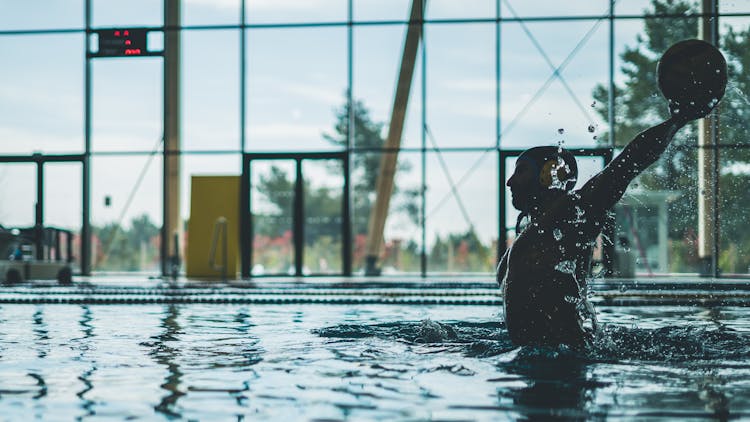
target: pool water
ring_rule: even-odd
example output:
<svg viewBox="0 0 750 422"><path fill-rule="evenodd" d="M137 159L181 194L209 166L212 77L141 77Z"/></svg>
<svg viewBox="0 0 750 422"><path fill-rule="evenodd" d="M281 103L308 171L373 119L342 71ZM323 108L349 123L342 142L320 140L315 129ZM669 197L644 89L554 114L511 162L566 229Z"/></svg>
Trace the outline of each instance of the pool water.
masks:
<svg viewBox="0 0 750 422"><path fill-rule="evenodd" d="M604 327L591 351L577 352L564 348L516 348L509 341L497 306L332 305L318 304L268 305L161 304L140 305L0 304L0 414L4 420L138 419L239 420L512 420L554 416L571 419L694 418L713 419L750 418L750 326L747 307L598 307L598 317Z"/></svg>

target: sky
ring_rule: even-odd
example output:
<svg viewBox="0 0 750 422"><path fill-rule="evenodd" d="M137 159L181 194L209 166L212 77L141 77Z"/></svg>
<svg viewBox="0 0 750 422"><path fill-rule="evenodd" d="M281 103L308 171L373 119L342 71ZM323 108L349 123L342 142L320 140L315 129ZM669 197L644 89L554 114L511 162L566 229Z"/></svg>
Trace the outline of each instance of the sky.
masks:
<svg viewBox="0 0 750 422"><path fill-rule="evenodd" d="M594 85L608 82L609 23L593 19L552 22L503 23L501 30L500 59L501 64L500 111L502 147L511 148L558 144L571 148L596 146L594 137L607 130L591 95ZM247 151L314 151L335 149L321 135L333 132L335 110L343 104L347 87L347 27L334 25L314 28L253 28L247 30ZM162 58L97 59L92 61L92 224L126 221L145 212L161 223L161 157L142 154L109 155L114 152L158 150L162 132ZM239 21L239 0L184 0L182 24L191 27L182 32L182 143L188 154L183 157L182 215L189 218L189 176L208 174L240 174L240 118L240 31L229 28L199 29L201 25L236 25ZM0 51L4 57L0 73L0 151L1 155L43 153L82 153L83 144L85 36L78 32L59 34L0 34ZM496 94L495 25L490 23L427 24L424 41L426 63L417 64L402 146L419 149L422 141L420 129L423 106L432 142L442 148L460 147L493 148L496 140ZM427 155L428 243L437 235L460 232L473 225L486 243L497 237L497 189L508 175L498 175L496 154L479 151L443 154L451 176L444 174L437 153ZM376 21L408 19L409 0L354 0L353 19L371 24L354 27L352 93L370 109L373 121L388 122L404 36L404 25L380 24ZM43 29L79 29L83 27L83 0L0 1L0 31ZM343 22L347 17L347 0L247 0L248 24ZM33 224L35 172L31 165L0 165L0 224L11 226ZM47 224L76 228L80 226L80 165L58 163L47 170ZM161 2L150 0L92 0L94 27L161 26L163 18ZM609 0L539 1L501 0L501 16L602 16L608 12ZM427 7L427 19L495 18L495 0L431 0ZM615 24L615 52L633 45L643 22L630 18ZM417 153L404 152L400 158L411 163L412 171L397 178L400 185L415 188L420 183L421 159ZM419 239L419 232L401 216L392 216L385 236ZM619 15L641 14L647 0L620 0L615 13ZM462 181L458 191L472 221L460 218L459 204L451 195L450 180ZM750 1L721 1L722 13L749 12ZM530 107L526 108L560 64L567 65ZM602 165L594 159L581 164L582 176L593 174ZM426 66L426 103L422 103L422 66ZM325 182L326 172L319 171L308 176ZM153 33L153 49L161 48L159 33ZM112 206L103 206L106 196L112 197ZM510 214L505 224L512 225L516 215ZM623 80L618 69L615 80Z"/></svg>

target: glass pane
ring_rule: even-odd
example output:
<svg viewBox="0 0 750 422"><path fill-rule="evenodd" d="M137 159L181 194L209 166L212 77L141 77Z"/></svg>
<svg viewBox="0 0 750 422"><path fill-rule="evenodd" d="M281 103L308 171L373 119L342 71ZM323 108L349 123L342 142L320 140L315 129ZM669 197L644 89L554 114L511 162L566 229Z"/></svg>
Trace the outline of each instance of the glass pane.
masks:
<svg viewBox="0 0 750 422"><path fill-rule="evenodd" d="M495 24L464 24L462 25L432 25L426 32L427 58L427 125L429 129L427 144L428 148L458 147L494 147L496 143L496 85Z"/></svg>
<svg viewBox="0 0 750 422"><path fill-rule="evenodd" d="M333 132L338 121L334 111L346 103L347 72L346 55L346 28L303 28L299 29L267 29L248 31L247 150L321 150L342 149L341 145L326 139L326 134Z"/></svg>
<svg viewBox="0 0 750 422"><path fill-rule="evenodd" d="M181 206L182 216L185 221L189 220L191 192L190 189L192 176L239 176L241 173L241 154L182 154L181 171Z"/></svg>
<svg viewBox="0 0 750 422"><path fill-rule="evenodd" d="M44 225L71 231L74 241L72 253L76 267L80 268L80 234L82 222L82 165L78 163L46 163L44 167ZM66 250L65 238L62 239L61 249ZM65 258L65 252L62 257Z"/></svg>
<svg viewBox="0 0 750 422"><path fill-rule="evenodd" d="M667 102L660 93L655 81L656 64L658 59L669 46L683 39L696 38L698 34L698 18L683 19L662 18L660 19L638 20L618 22L615 47L615 81L616 87L615 110L615 144L620 147L628 142L641 131L668 118ZM602 139L607 138L609 134L603 134Z"/></svg>
<svg viewBox="0 0 750 422"><path fill-rule="evenodd" d="M750 3L740 0L724 0L719 2L719 13L750 13Z"/></svg>
<svg viewBox="0 0 750 422"><path fill-rule="evenodd" d="M345 22L347 18L347 8L348 0L323 0L309 1L287 0L246 0L247 22L252 24L261 23L292 23L337 22Z"/></svg>
<svg viewBox="0 0 750 422"><path fill-rule="evenodd" d="M496 260L495 246L497 241L497 155L493 150L482 153L429 153L427 157L427 202L426 219L428 262L428 271L442 273L485 273L493 271Z"/></svg>
<svg viewBox="0 0 750 422"><path fill-rule="evenodd" d="M194 0L192 1L185 1L181 2L183 15L183 24L187 26L196 25L220 25L239 24L240 20L240 14L241 0L224 0L220 1L204 0Z"/></svg>
<svg viewBox="0 0 750 422"><path fill-rule="evenodd" d="M722 50L729 63L729 84L724 98L719 105L719 142L727 147L719 149L720 168L719 201L719 269L724 275L750 273L750 236L747 232L748 212L748 196L750 176L750 135L747 125L737 123L745 121L750 109L750 102L747 95L750 84L750 77L745 66L739 63L744 63L748 45L748 31L750 31L750 19L744 18L723 18L720 25L721 29Z"/></svg>
<svg viewBox="0 0 750 422"><path fill-rule="evenodd" d="M93 156L91 163L91 182L92 266L94 271L135 271L160 272L160 229L162 225L162 181L163 171L161 155L137 155L135 156Z"/></svg>
<svg viewBox="0 0 750 422"><path fill-rule="evenodd" d="M304 180L304 246L303 271L308 271L313 274L341 274L343 270L342 252L343 210L343 196L344 180L342 164L341 160L304 160L302 164L302 172Z"/></svg>
<svg viewBox="0 0 750 422"><path fill-rule="evenodd" d="M92 25L95 27L105 27L146 26L159 26L163 25L164 19L164 10L163 1L143 0L92 0Z"/></svg>
<svg viewBox="0 0 750 422"><path fill-rule="evenodd" d="M353 20L358 21L391 20L404 21L409 19L412 0L354 0L353 5Z"/></svg>
<svg viewBox="0 0 750 422"><path fill-rule="evenodd" d="M0 3L1 12L0 17L0 30L21 30L44 29L83 28L84 24L84 0L46 0L42 8L38 2L28 1L17 1L7 0Z"/></svg>
<svg viewBox="0 0 750 422"><path fill-rule="evenodd" d="M606 129L606 114L600 113L594 95L596 84L606 84L608 80L608 28L605 21L582 21L578 22L563 22L525 23L528 34L520 24L510 23L504 27L501 51L502 74L501 95L501 145L506 148L512 147L525 148L531 143L560 143L567 147L590 147L596 145L598 135Z"/></svg>
<svg viewBox="0 0 750 422"><path fill-rule="evenodd" d="M406 25L388 25L386 26L365 26L355 28L354 37L353 72L353 96L358 103L355 109L354 148L378 148L385 143L387 135L401 63ZM401 146L405 148L417 148L421 146L421 99L422 61L418 55L412 79L409 101L402 134ZM337 138L344 139L341 133L337 133Z"/></svg>
<svg viewBox="0 0 750 422"><path fill-rule="evenodd" d="M294 210L294 188L296 181L296 164L294 160L255 160L251 162L250 174L251 180L250 209L253 233L252 246L252 275L261 275L278 274L295 275L295 262L293 222Z"/></svg>
<svg viewBox="0 0 750 422"><path fill-rule="evenodd" d="M185 150L232 150L239 151L240 117L239 103L240 99L239 62L239 31L184 31L182 35L183 56L182 60L183 78L183 145Z"/></svg>
<svg viewBox="0 0 750 422"><path fill-rule="evenodd" d="M422 234L419 223L421 212L421 161L420 154L401 152L397 157L398 162L393 194L391 198L383 236L384 240L377 260L383 274L393 274L414 273L420 271L421 241ZM352 191L353 273L364 274L366 264L368 231L371 212L376 200L376 184L381 158L387 154L373 153L359 153L353 155L351 175Z"/></svg>
<svg viewBox="0 0 750 422"><path fill-rule="evenodd" d="M692 124L680 132L658 162L652 166L632 183L616 210L616 236L619 244L622 238L626 239L626 247L620 248L630 253L635 262L635 270L639 275L648 276L661 273L695 273L700 271L701 265L696 243L698 230L697 202L698 194L697 154L694 148L683 149L675 147L680 144L694 145L696 124Z"/></svg>
<svg viewBox="0 0 750 422"><path fill-rule="evenodd" d="M651 6L653 0L629 0L625 1L617 1L615 5L615 15L643 15L647 13L652 14L654 9Z"/></svg>
<svg viewBox="0 0 750 422"><path fill-rule="evenodd" d="M163 118L163 76L161 59L138 58L136 59L116 59L98 60L93 62L92 125L92 150L97 151L134 151L149 152L161 149Z"/></svg>
<svg viewBox="0 0 750 422"><path fill-rule="evenodd" d="M3 64L0 68L0 140L0 154L27 154L33 152L58 153L82 152L84 147L83 136L84 130L83 105L84 38L81 34L63 35L0 36L0 49L3 55Z"/></svg>
<svg viewBox="0 0 750 422"><path fill-rule="evenodd" d="M610 0L592 0L580 2L562 2L555 0L536 0L532 2L517 0L503 0L501 3L501 16L505 18L543 16L547 17L566 16L593 16L609 14L609 8ZM619 3L629 2L632 0L624 0Z"/></svg>
<svg viewBox="0 0 750 422"><path fill-rule="evenodd" d="M0 225L6 228L17 227L32 227L35 223L35 207L37 195L37 179L36 174L37 168L35 164L17 163L0 163ZM1 255L0 259L4 259Z"/></svg>
<svg viewBox="0 0 750 422"><path fill-rule="evenodd" d="M749 146L745 140L740 148L730 147L719 150L720 158L719 213L719 258L718 262L721 272L725 275L750 273L750 234L746 228L749 220L750 199L747 194L750 189L750 164L748 158L750 151ZM722 127L722 131L728 132L727 135L731 136L732 128ZM746 128L737 128L741 132L747 132ZM722 141L730 140L722 134Z"/></svg>
<svg viewBox="0 0 750 422"><path fill-rule="evenodd" d="M459 2L452 0L429 0L426 6L426 19L460 19L483 18L496 18L496 0L464 0Z"/></svg>

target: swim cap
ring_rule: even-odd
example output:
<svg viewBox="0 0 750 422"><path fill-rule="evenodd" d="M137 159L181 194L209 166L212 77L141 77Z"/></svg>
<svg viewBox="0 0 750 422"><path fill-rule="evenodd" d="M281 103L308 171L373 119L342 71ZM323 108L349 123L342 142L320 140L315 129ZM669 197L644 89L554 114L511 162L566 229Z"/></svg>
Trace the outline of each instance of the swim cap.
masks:
<svg viewBox="0 0 750 422"><path fill-rule="evenodd" d="M575 156L569 151L560 147L550 146L540 146L531 148L525 151L518 157L517 161L526 160L537 171L539 186L545 189L554 189L568 191L572 190L576 183L578 171Z"/></svg>

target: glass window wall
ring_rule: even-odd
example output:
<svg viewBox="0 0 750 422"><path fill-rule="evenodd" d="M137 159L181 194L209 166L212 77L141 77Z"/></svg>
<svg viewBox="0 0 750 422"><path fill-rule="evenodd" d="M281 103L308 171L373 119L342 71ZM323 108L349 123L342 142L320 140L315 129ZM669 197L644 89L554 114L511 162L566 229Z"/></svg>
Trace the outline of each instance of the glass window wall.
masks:
<svg viewBox="0 0 750 422"><path fill-rule="evenodd" d="M579 2L498 0L445 1L427 0L423 42L418 50L381 259L383 269L395 274L490 274L502 229L511 237L516 218L504 185L514 161L503 153L539 145L560 145L571 149L613 147L615 154L640 131L666 118L668 108L655 83L655 61L673 42L698 36L701 2L656 0ZM353 273L363 270L370 211L391 116L411 4L410 0L356 0L292 1L229 0L220 2L182 1L181 42L182 217L189 217L188 175L207 172L240 176L244 153L344 152L349 155ZM47 172L49 223L80 230L84 182L91 185L92 262L94 270L158 270L162 217L163 57L86 60L86 29L148 27L158 42L164 25L163 1L79 1L46 3L44 13L22 1L7 5L0 19L0 48L6 60L0 71L0 162L0 187L4 198L19 198L12 209L2 202L0 224L7 226L33 224L35 166L9 162L17 156L79 154L91 161L90 178L80 176L82 164L55 165ZM639 274L698 273L705 257L698 252L698 202L703 194L698 184L699 128L695 123L682 130L660 160L633 183L616 212L615 248L627 243ZM718 114L718 169L711 176L718 184L717 212L706 219L717 228L718 271L727 274L748 274L746 243L741 230L746 175L747 59L750 8L742 2L719 2L718 42L729 62L730 83ZM304 256L311 273L338 272L342 263L321 251L345 240L323 230L326 216L310 215L304 238L317 239ZM343 181L326 173L331 166L311 161L303 171L312 175L305 196L343 189ZM602 158L581 158L580 184L602 167ZM275 263L272 252L262 256L269 271L286 275L292 262ZM132 244L118 243L140 223L150 235ZM469 259L458 259L464 241L470 250ZM59 194L74 183L72 200ZM84 27L87 3L93 28ZM119 235L104 239L107 226ZM274 214L264 208L259 215L272 219Z"/></svg>

